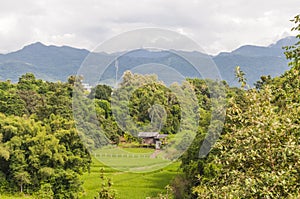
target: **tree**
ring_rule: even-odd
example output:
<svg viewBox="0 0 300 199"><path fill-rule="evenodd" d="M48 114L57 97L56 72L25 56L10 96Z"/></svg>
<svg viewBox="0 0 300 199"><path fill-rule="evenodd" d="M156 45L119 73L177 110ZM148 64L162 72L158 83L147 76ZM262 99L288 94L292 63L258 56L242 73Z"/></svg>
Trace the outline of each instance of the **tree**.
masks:
<svg viewBox="0 0 300 199"><path fill-rule="evenodd" d="M287 58L292 60L290 64L292 68L280 77L266 81L260 86L259 90L251 89L245 92L242 96L244 102L241 103L239 98L231 98L229 101L229 107L227 110L227 119L224 132L220 140L214 147L209 156L204 159L201 170L198 176L198 180L192 191L200 198L298 198L300 185L299 169L300 145L299 140L300 124L300 111L299 107L300 103L299 94L300 83L299 78L299 42L294 46L288 47ZM293 30L299 30L299 15L293 20L297 25ZM242 87L245 87L242 80Z"/></svg>
<svg viewBox="0 0 300 199"><path fill-rule="evenodd" d="M14 116L6 116L0 113L0 132L2 143L0 146L9 152L1 151L2 157L0 160L0 172L4 174L9 183L12 188L18 186L21 192L32 193L40 190L42 185L49 184L54 194L53 198L76 198L81 189L81 182L79 179L79 175L88 170L91 161L90 156L87 150L83 145L74 126L74 122L61 117L52 115L49 120L45 120L43 124L25 116L22 118Z"/></svg>
<svg viewBox="0 0 300 199"><path fill-rule="evenodd" d="M110 101L111 94L112 92L112 88L110 86L106 85L97 85L96 87L92 88L92 89L89 95L87 96L92 99L93 98L99 99L102 100Z"/></svg>
<svg viewBox="0 0 300 199"><path fill-rule="evenodd" d="M112 183L111 179L104 176L104 170L105 169L101 168L100 173L100 178L102 181L102 183L101 188L96 197L93 198L96 199L115 199L116 197L116 191L112 189L112 187L113 183Z"/></svg>
<svg viewBox="0 0 300 199"><path fill-rule="evenodd" d="M7 90L0 90L0 112L4 113L7 115L12 115L21 116L28 113L26 109L26 104L24 100L18 95L14 89L15 88L10 88Z"/></svg>
<svg viewBox="0 0 300 199"><path fill-rule="evenodd" d="M34 75L35 74L30 73L26 73L26 74L21 76L19 79L19 81L17 87L20 90L37 90L38 81L36 81L36 79Z"/></svg>
<svg viewBox="0 0 300 199"><path fill-rule="evenodd" d="M23 191L23 187L24 185L31 184L30 174L29 173L25 171L20 171L22 172L16 172L14 175L14 179L16 180L20 187L20 192L22 193Z"/></svg>
<svg viewBox="0 0 300 199"><path fill-rule="evenodd" d="M152 131L157 131L161 129L162 129L163 122L164 122L166 117L166 113L163 106L156 104L155 104L148 109L148 113L151 120L152 127Z"/></svg>

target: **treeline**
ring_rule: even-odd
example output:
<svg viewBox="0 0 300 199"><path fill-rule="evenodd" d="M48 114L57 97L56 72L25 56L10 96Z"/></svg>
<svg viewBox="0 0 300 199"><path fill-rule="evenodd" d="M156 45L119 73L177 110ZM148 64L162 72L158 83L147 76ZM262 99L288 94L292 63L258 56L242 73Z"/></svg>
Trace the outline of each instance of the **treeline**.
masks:
<svg viewBox="0 0 300 199"><path fill-rule="evenodd" d="M26 74L19 78L18 84L13 84L8 81L4 82L0 82L0 154L0 192L10 192L8 193L22 192L35 195L39 198L77 198L79 193L82 191L79 175L88 170L91 158L86 148L82 143L74 124L72 113L72 103L71 99L73 86L71 77L68 83L63 83L59 82L55 83L38 80L31 74Z"/></svg>
<svg viewBox="0 0 300 199"><path fill-rule="evenodd" d="M127 142L136 142L140 141L137 137L138 132L145 131L159 131L168 134L176 134L179 128L181 117L181 109L178 100L171 90L166 87L163 83L159 81L156 75L146 75L134 74L127 70L123 76L123 80L117 89L113 89L106 85L96 85L88 94L83 88L80 79L75 82L73 97L73 112L77 127L80 131L84 142L88 149L92 150L103 147L108 144L119 144L121 137Z"/></svg>
<svg viewBox="0 0 300 199"><path fill-rule="evenodd" d="M118 144L122 136L128 142L138 141L136 134L142 129L150 131L159 130L163 133L174 134L178 133L181 120L181 108L176 96L153 75L144 76L126 72L119 89L113 91L116 97L112 97L112 88L106 85L99 85L93 88L90 93L83 88L80 77L71 76L67 82L49 82L36 79L34 75L29 73L20 77L18 82L14 84L9 81L0 82L0 193L15 193L19 192L34 195L38 198L78 198L82 191L82 183L79 178L82 173L88 171L91 161L89 151L110 144ZM192 89L186 84L184 90L188 91ZM128 114L121 111L128 106ZM174 88L181 88L177 84ZM124 129L122 123L127 127Z"/></svg>
<svg viewBox="0 0 300 199"><path fill-rule="evenodd" d="M237 68L236 75L241 84L241 88L227 92L227 108L225 124L220 139L205 158L199 158L199 150L207 131L204 124L203 129L198 132L197 137L189 149L182 157L182 167L185 175L177 177L174 181L173 186L175 198L299 198L300 182L300 102L300 42L292 46L286 47L286 57L292 61L290 63L291 69L279 77L272 78L268 76L264 76L256 84L256 88L249 88L244 77L244 73ZM300 31L300 17L298 14L293 21L297 26L292 30ZM300 40L300 34L296 37Z"/></svg>

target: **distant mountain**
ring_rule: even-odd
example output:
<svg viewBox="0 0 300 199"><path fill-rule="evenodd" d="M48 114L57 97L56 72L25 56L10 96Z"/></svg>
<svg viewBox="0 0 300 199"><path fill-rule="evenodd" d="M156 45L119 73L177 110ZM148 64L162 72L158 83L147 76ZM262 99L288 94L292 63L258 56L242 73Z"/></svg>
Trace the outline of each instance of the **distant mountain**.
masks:
<svg viewBox="0 0 300 199"><path fill-rule="evenodd" d="M82 49L78 49L66 46L59 47L55 46L47 46L39 42L26 46L22 49L15 52L9 53L4 55L0 55L0 79L4 80L9 79L14 82L18 81L18 78L23 74L27 72L32 72L39 78L46 80L53 81L66 81L68 76L75 74L84 59L89 53L89 51Z"/></svg>
<svg viewBox="0 0 300 199"><path fill-rule="evenodd" d="M228 81L231 84L238 85L234 76L234 72L235 66L240 66L242 70L246 73L246 77L250 85L253 85L256 81L260 79L260 76L265 75L278 76L282 74L289 69L288 64L289 61L285 59L284 51L282 48L283 46L294 45L298 40L294 37L287 37L282 39L277 42L266 47L260 46L246 45L239 48L229 53L222 53L212 58L218 67L224 79Z"/></svg>
<svg viewBox="0 0 300 199"><path fill-rule="evenodd" d="M17 82L19 77L26 72L32 72L39 78L49 81L66 81L68 76L76 74L82 63L88 55L90 63L86 63L92 68L88 71L82 71L88 83L92 83L98 81L98 77L94 77L94 73L99 70L103 72L102 80L113 81L112 77L116 74L120 77L125 70L131 70L141 73L150 71L146 70L142 71L140 65L149 64L160 72L161 78L177 79L181 76L188 77L199 77L197 71L193 68L191 64L177 54L183 55L200 60L203 66L203 70L207 70L211 64L211 59L217 65L223 79L232 85L238 85L234 75L234 69L238 64L245 73L249 84L252 85L264 75L278 76L288 69L288 62L285 58L282 46L293 45L298 41L295 37L287 37L267 47L261 46L245 45L231 52L223 52L215 56L206 55L199 52L187 52L151 51L142 49L126 53L118 59L118 71L116 71L115 62L109 62L113 56L105 53L91 53L87 50L74 48L66 46L59 47L57 46L47 46L39 42L29 45L18 51L6 54L0 54L0 80L5 80L9 79L14 82ZM170 70L166 70L163 65L171 66L175 73L169 74ZM111 64L105 70L106 64L98 64L102 62ZM160 66L155 66L154 62Z"/></svg>

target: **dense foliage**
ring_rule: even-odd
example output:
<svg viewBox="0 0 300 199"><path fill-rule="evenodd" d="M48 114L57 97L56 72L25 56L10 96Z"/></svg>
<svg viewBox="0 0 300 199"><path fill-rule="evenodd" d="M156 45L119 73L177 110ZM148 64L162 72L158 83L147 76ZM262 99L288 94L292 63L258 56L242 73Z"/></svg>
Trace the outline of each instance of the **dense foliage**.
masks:
<svg viewBox="0 0 300 199"><path fill-rule="evenodd" d="M9 82L0 82L0 90L1 94L0 107L0 146L1 150L0 155L0 179L1 177L0 191L34 193L39 198L77 198L81 190L82 183L79 179L79 175L88 170L90 161L90 155L82 143L79 136L72 118L72 105L71 101L72 91L72 84L56 82L58 83L45 82L41 80L36 80L32 74L24 74L16 85Z"/></svg>
<svg viewBox="0 0 300 199"><path fill-rule="evenodd" d="M300 186L300 158L300 100L299 95L300 82L299 41L295 46L287 47L287 58L291 60L291 69L280 77L272 78L263 76L261 81L257 83L257 89L244 90L245 84L244 74L238 70L236 74L241 83L241 89L232 89L228 90L228 106L225 125L220 139L207 157L200 159L194 155L199 148L191 148L183 157L182 166L185 172L185 178L187 182L183 185L188 193L184 198L298 198ZM293 21L298 25L293 29L299 31L300 27L300 20L298 14Z"/></svg>
<svg viewBox="0 0 300 199"><path fill-rule="evenodd" d="M145 75L133 74L128 71L124 73L123 80L120 85L120 88L114 91L112 103L114 114L119 124L125 132L136 136L138 131L144 130L145 131L160 131L167 134L173 134L178 132L181 116L180 105L176 96L163 83L158 80L157 76L153 75Z"/></svg>
<svg viewBox="0 0 300 199"><path fill-rule="evenodd" d="M15 84L8 81L0 83L1 98L0 103L1 118L0 127L0 162L1 192L22 192L37 195L38 198L77 198L82 190L79 175L88 170L91 159L88 150L98 148L108 144L118 144L121 136L128 140L137 139L132 136L132 130L138 130L133 127L128 131L119 127L115 117L118 113L113 114L112 105L112 89L105 85L98 85L89 93L84 90L80 81L73 76L69 78L67 83L55 82L46 82L35 78L33 74L28 73L19 78L19 82ZM130 113L127 118L142 126L152 125L151 130L162 130L162 132L170 134L177 133L181 117L180 107L175 95L153 76L145 76L129 73L125 75L120 90L114 91L120 98L124 97L129 101ZM130 98L126 98L135 84L139 85ZM124 121L125 117L119 120ZM72 100L75 94L76 98ZM76 114L76 120L73 119Z"/></svg>

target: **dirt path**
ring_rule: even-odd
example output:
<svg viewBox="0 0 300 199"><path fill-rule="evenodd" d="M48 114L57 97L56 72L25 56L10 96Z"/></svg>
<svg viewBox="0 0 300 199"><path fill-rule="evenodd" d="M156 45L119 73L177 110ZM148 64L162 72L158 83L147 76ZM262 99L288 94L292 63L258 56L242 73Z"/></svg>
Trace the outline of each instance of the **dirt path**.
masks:
<svg viewBox="0 0 300 199"><path fill-rule="evenodd" d="M159 150L154 150L156 151L152 154L151 154L150 158L156 158L157 156L160 152Z"/></svg>

